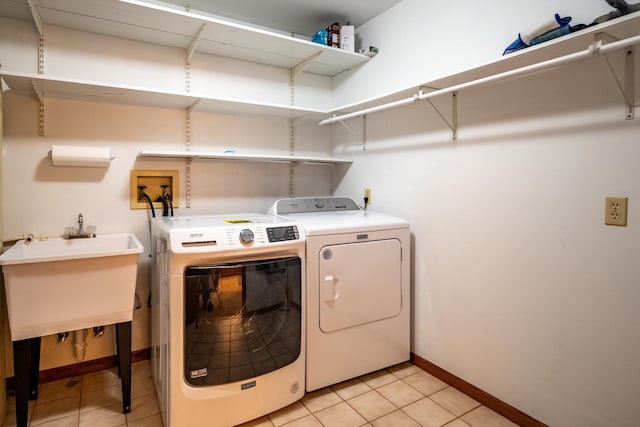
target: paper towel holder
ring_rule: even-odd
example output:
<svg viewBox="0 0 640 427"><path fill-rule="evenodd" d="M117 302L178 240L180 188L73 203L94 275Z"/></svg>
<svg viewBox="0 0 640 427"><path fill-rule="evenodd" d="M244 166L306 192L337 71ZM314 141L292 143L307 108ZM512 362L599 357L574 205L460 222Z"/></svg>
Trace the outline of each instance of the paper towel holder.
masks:
<svg viewBox="0 0 640 427"><path fill-rule="evenodd" d="M111 162L115 157L111 152L110 148L82 146L53 145L51 150L47 153L53 166L89 167L109 167Z"/></svg>

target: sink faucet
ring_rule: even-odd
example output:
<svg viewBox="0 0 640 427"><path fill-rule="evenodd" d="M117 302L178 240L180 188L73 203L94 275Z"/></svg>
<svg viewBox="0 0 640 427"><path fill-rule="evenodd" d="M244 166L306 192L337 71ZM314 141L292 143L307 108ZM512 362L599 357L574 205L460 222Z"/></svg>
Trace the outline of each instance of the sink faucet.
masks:
<svg viewBox="0 0 640 427"><path fill-rule="evenodd" d="M84 234L83 223L83 216L81 212L78 216L78 229L77 234L81 235Z"/></svg>
<svg viewBox="0 0 640 427"><path fill-rule="evenodd" d="M88 227L90 231L85 231L84 226L84 222L83 215L81 212L78 216L78 228L74 231L69 231L65 234L65 238L68 239L87 238L91 238L96 237L95 233L91 232L93 227Z"/></svg>

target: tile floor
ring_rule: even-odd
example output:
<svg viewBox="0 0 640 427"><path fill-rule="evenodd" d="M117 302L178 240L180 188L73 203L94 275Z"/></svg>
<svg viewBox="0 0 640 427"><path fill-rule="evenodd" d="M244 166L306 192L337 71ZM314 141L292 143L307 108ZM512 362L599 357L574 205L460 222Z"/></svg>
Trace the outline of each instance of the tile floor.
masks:
<svg viewBox="0 0 640 427"><path fill-rule="evenodd" d="M488 408L410 363L399 365L313 392L305 395L302 400L281 410L259 419L242 425L242 427L352 427L363 426L386 427L511 427L516 425Z"/></svg>
<svg viewBox="0 0 640 427"><path fill-rule="evenodd" d="M324 426L348 427L352 426L397 427L469 427L504 427L516 425L409 362L307 394L302 400L274 413L243 425L242 427L291 427ZM29 406L29 426L54 427L113 427L118 426L141 427L163 427L153 387L149 360L132 365L132 412L122 415L120 383L115 368L85 375L43 384L40 388L38 399ZM1 427L15 426L15 399L10 396L7 417Z"/></svg>
<svg viewBox="0 0 640 427"><path fill-rule="evenodd" d="M121 383L115 368L81 376L40 384L38 399L29 403L29 426L54 427L113 427L118 426L141 427L162 427L162 422L151 376L150 360L132 364L132 390L131 413L124 415L122 411ZM8 414L1 427L15 427L15 398L11 395L8 399Z"/></svg>

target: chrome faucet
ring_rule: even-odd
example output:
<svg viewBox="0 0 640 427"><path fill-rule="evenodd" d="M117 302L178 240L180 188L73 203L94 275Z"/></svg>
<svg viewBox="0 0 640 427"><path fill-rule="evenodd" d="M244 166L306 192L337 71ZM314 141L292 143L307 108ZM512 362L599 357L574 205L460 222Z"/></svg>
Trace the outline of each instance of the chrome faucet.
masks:
<svg viewBox="0 0 640 427"><path fill-rule="evenodd" d="M78 216L78 227L77 234L80 235L84 234L84 230L83 225L84 221L83 220L83 216L81 212Z"/></svg>
<svg viewBox="0 0 640 427"><path fill-rule="evenodd" d="M73 227L69 227L67 232L66 232L64 237L67 239L90 238L96 237L96 235L93 231L93 227L88 227L89 231L85 231L84 226L84 222L83 215L81 212L78 216L78 226L76 230L73 230Z"/></svg>

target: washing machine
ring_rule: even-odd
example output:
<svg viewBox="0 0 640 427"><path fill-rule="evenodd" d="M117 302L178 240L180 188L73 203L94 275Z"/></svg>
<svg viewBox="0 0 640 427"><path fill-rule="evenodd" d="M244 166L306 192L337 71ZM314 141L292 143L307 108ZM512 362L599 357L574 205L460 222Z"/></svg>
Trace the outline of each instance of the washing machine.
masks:
<svg viewBox="0 0 640 427"><path fill-rule="evenodd" d="M153 268L152 273L151 310L152 372L164 427L199 426L233 426L259 417L289 405L302 397L305 389L305 232L295 221L261 214L223 215L155 218L152 222Z"/></svg>
<svg viewBox="0 0 640 427"><path fill-rule="evenodd" d="M306 390L311 391L410 360L410 232L407 220L384 214L363 210L350 198L294 198L278 200L270 209L270 213L295 221L301 225L306 233L307 285L307 315Z"/></svg>

